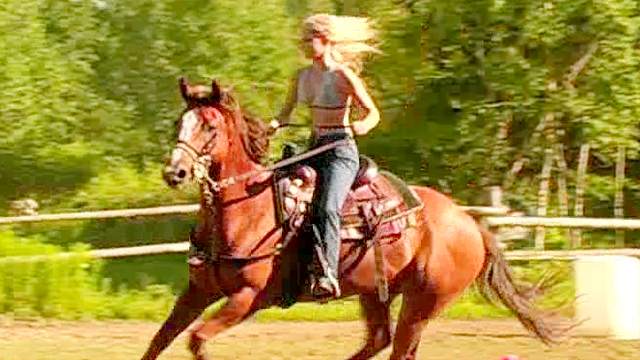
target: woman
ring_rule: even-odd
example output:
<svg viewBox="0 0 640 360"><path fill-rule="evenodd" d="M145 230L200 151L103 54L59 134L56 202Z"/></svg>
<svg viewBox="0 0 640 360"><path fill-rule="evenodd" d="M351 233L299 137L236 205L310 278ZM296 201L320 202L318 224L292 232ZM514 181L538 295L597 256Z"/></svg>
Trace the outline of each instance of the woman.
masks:
<svg viewBox="0 0 640 360"><path fill-rule="evenodd" d="M313 148L340 140L346 140L343 144L319 155L312 160L312 165L318 173L318 184L313 206L312 229L322 251L318 255L324 274L315 274L311 290L313 295L320 298L340 296L340 288L337 280L340 242L340 211L356 175L359 165L358 151L353 137L364 135L377 125L380 119L379 112L358 75L363 55L378 51L367 43L374 40L374 33L367 18L316 14L304 20L302 35L302 47L306 57L312 59L312 65L299 70L292 80L287 99L282 111L270 124L274 130L288 124L293 109L300 102L310 107L313 126ZM364 114L357 121L350 121L351 105L358 105Z"/></svg>

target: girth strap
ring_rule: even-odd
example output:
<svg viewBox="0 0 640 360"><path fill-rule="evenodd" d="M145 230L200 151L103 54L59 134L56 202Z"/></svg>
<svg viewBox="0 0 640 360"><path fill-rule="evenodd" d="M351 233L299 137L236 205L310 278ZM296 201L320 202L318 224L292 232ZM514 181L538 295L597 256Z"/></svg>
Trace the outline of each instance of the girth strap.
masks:
<svg viewBox="0 0 640 360"><path fill-rule="evenodd" d="M381 240L379 235L379 231L383 216L382 211L377 211L371 203L364 203L361 207L364 218L367 223L367 227L370 238L373 243L375 267L374 279L379 299L384 304L389 298L389 294L388 283L386 277L386 265L383 257Z"/></svg>

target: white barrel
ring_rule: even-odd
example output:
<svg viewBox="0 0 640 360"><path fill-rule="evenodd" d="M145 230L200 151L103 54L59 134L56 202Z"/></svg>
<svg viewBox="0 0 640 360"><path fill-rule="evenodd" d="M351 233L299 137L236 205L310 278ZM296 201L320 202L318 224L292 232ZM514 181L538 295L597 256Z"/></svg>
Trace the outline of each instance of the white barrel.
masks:
<svg viewBox="0 0 640 360"><path fill-rule="evenodd" d="M636 258L627 256L584 256L576 259L574 265L576 281L576 320L584 321L577 329L578 333L599 336L608 336L616 339L627 340L640 339L640 260Z"/></svg>

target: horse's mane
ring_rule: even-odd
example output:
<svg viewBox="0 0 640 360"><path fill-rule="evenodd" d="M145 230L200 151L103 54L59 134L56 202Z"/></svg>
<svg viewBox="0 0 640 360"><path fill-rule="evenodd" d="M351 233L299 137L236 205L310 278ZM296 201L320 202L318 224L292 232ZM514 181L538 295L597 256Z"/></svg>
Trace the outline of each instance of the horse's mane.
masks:
<svg viewBox="0 0 640 360"><path fill-rule="evenodd" d="M268 126L263 120L244 111L229 90L225 90L222 95L220 102L221 107L234 119L235 126L242 140L243 146L250 159L257 163L261 163L263 159L267 154L269 146L269 135Z"/></svg>

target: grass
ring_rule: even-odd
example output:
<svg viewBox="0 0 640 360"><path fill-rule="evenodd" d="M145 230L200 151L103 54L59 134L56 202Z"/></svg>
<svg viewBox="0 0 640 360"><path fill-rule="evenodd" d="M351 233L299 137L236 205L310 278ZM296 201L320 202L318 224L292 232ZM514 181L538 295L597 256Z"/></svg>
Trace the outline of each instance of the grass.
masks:
<svg viewBox="0 0 640 360"><path fill-rule="evenodd" d="M288 309L271 308L260 311L255 317L257 321L262 322L282 321L301 322L309 321L322 322L356 321L362 318L359 303L356 297L333 301L324 304L310 303L299 303ZM476 300L479 296L473 291L469 291L462 296L454 305L448 308L443 312L442 316L449 319L472 319L495 318L506 318L511 316L508 310L500 307L496 307L484 301L481 303ZM401 297L397 297L392 304L392 317L397 318L401 304Z"/></svg>
<svg viewBox="0 0 640 360"><path fill-rule="evenodd" d="M160 320L166 317L178 292L187 284L187 269L183 255L169 255L135 258L105 262L90 260L84 252L87 246L76 246L77 255L68 259L45 261L27 264L0 264L0 313L19 318L40 317L67 319L137 319ZM357 298L353 297L324 304L300 303L288 309L270 308L257 313L256 318L259 322L281 321L351 321L360 319L360 310ZM543 307L556 308L573 297L574 291L570 264L561 262L522 262L514 264L515 277L534 282L549 270L556 272L560 281L539 302ZM451 319L503 318L511 315L504 307L491 305L472 288L443 312L443 317ZM49 244L39 237L20 237L10 231L0 232L0 256L40 254L67 251L63 247ZM392 307L392 313L397 316L401 301L397 298ZM219 307L219 303L211 307L210 312Z"/></svg>
<svg viewBox="0 0 640 360"><path fill-rule="evenodd" d="M352 321L360 319L360 308L356 296L323 304L309 303L299 303L287 309L272 308L260 311L256 316L257 320L262 322L277 321ZM529 282L535 282L548 271L557 274L557 282L541 297L537 303L541 308L552 309L560 307L573 298L575 293L570 264L565 262L519 262L514 269L517 277ZM491 304L478 293L474 286L443 311L442 317L449 319L471 320L507 318L513 316L504 306ZM397 318L402 298L398 297L392 304L392 315ZM573 311L569 308L561 310L562 315L571 316Z"/></svg>

